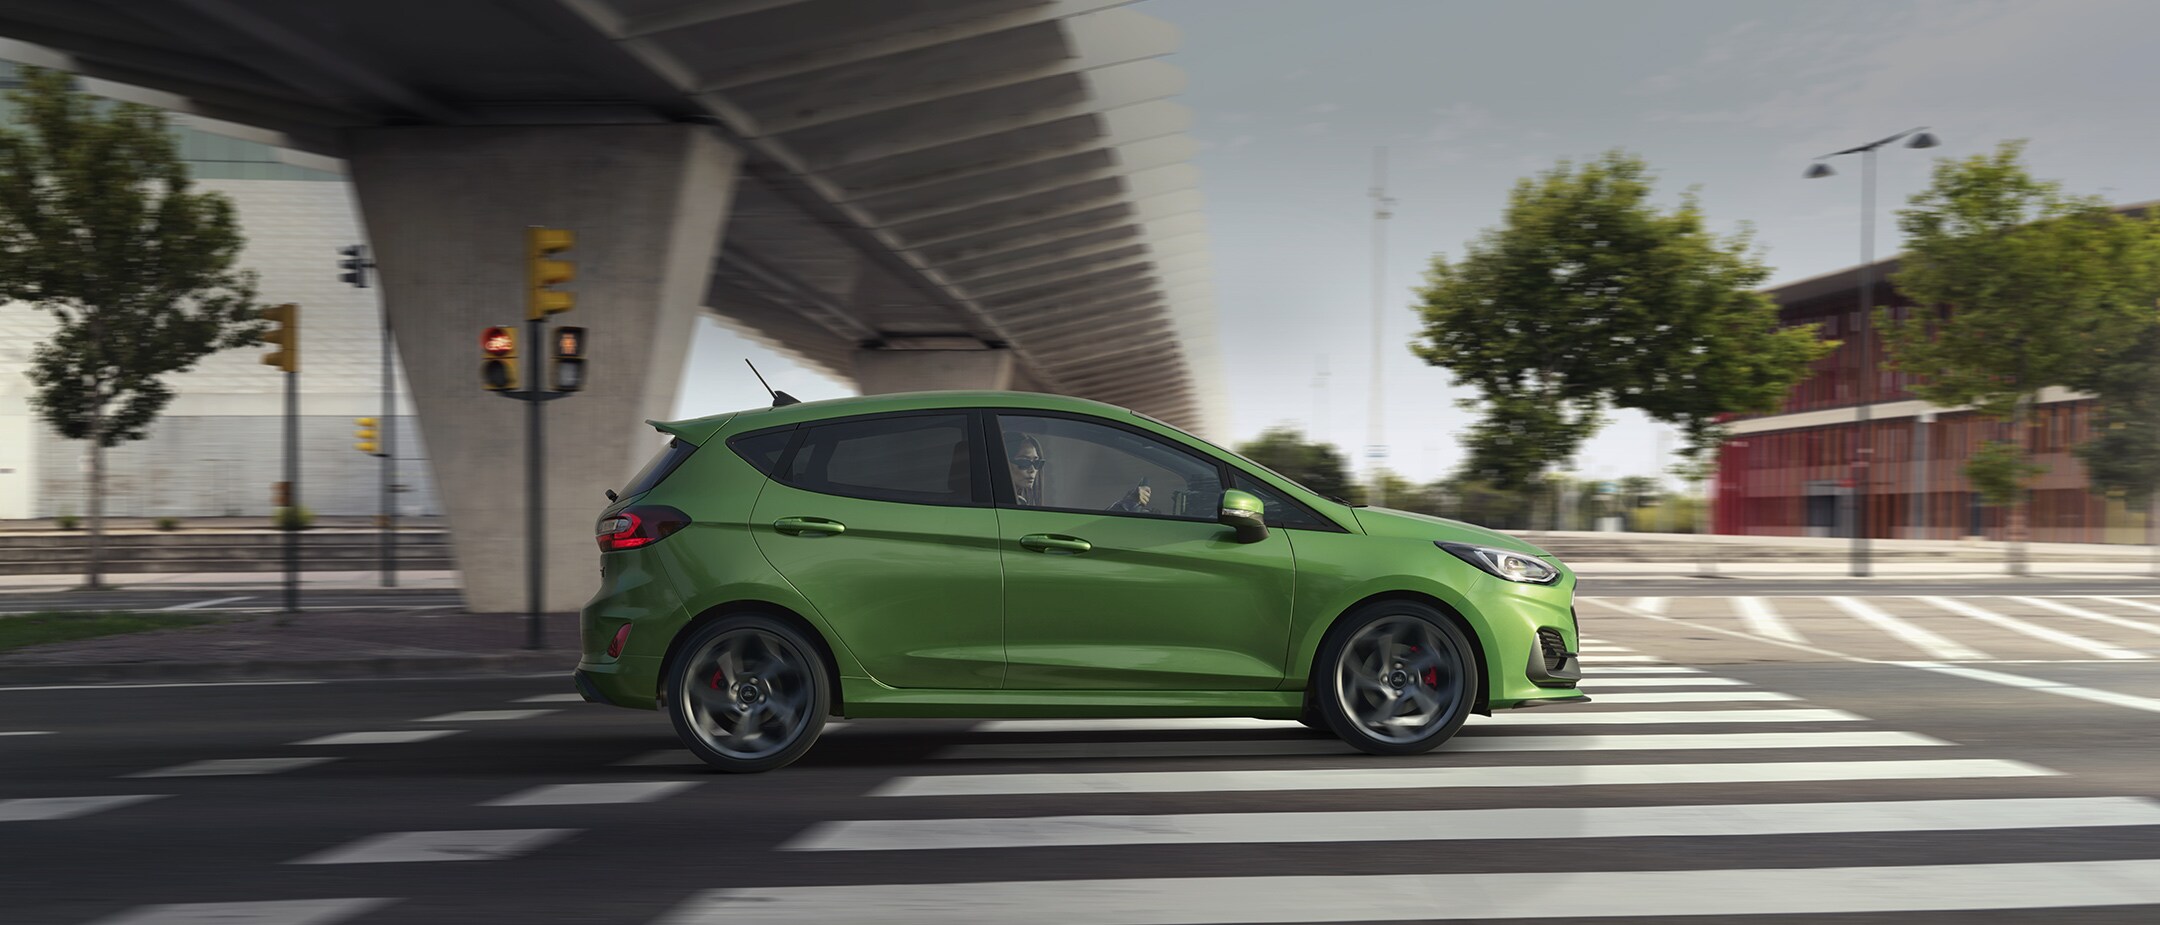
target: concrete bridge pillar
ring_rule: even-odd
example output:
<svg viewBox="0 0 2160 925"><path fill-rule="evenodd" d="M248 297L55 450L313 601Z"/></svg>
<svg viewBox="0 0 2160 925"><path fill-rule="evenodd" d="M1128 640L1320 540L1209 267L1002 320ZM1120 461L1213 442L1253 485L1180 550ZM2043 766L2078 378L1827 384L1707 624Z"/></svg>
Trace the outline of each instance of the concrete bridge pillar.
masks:
<svg viewBox="0 0 2160 925"><path fill-rule="evenodd" d="M1031 388L1009 350L1000 348L983 349L866 349L855 352L854 377L861 393L866 395L935 390L1026 390Z"/></svg>
<svg viewBox="0 0 2160 925"><path fill-rule="evenodd" d="M576 247L560 256L575 264L576 309L549 320L588 328L587 386L578 394L546 404L545 608L554 612L580 609L598 586L598 554L591 532L608 488L620 488L662 443L643 419L670 417L729 209L739 161L737 152L694 125L616 125L608 126L406 127L354 130L349 136L351 173L435 478L447 514L468 608L480 612L517 612L526 608L526 404L481 390L479 336L486 325L515 325L524 340L527 226L571 229ZM546 345L520 342L521 357Z"/></svg>

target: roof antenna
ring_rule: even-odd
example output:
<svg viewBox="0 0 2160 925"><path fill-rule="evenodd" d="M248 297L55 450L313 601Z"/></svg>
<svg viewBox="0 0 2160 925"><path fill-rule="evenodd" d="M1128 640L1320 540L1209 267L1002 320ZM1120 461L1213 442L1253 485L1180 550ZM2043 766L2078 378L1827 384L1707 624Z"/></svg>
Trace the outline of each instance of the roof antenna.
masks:
<svg viewBox="0 0 2160 925"><path fill-rule="evenodd" d="M762 386L766 388L773 400L772 407L779 407L799 403L799 400L782 391L773 390L756 369L753 363L746 358L745 361Z"/></svg>

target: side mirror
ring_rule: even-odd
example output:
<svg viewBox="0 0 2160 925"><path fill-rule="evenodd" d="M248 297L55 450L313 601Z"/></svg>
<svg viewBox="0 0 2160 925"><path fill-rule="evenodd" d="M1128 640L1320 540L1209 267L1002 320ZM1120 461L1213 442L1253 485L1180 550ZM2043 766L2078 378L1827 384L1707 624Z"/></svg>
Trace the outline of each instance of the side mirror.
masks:
<svg viewBox="0 0 2160 925"><path fill-rule="evenodd" d="M1264 504L1256 495L1236 490L1225 490L1222 495L1218 519L1219 523L1234 528L1237 540L1242 543L1253 543L1265 540L1269 533L1264 521Z"/></svg>

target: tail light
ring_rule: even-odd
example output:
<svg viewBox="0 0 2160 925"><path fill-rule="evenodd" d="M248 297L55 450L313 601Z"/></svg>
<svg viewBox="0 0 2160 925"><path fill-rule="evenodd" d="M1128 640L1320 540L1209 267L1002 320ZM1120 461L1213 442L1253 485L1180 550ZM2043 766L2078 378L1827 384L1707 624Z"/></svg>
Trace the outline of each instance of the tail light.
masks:
<svg viewBox="0 0 2160 925"><path fill-rule="evenodd" d="M596 526L596 540L602 552L620 551L640 548L659 541L689 525L690 519L685 513L671 507L655 505L638 505L602 518Z"/></svg>

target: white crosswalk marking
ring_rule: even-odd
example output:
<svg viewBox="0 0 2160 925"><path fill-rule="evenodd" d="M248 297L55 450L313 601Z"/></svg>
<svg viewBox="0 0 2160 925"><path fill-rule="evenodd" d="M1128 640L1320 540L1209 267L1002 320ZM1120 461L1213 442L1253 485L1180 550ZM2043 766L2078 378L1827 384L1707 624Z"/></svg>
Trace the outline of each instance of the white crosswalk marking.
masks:
<svg viewBox="0 0 2160 925"><path fill-rule="evenodd" d="M579 703L586 702L581 694L573 693L557 693L537 695L516 699L516 703Z"/></svg>
<svg viewBox="0 0 2160 925"><path fill-rule="evenodd" d="M818 824L780 847L787 851L840 851L994 849L1099 845L1225 844L1719 836L2160 825L2160 802L2140 798L2105 797L1715 805L1529 808L1157 815L1101 815L1050 817L849 821Z"/></svg>
<svg viewBox="0 0 2160 925"><path fill-rule="evenodd" d="M1958 677L1989 682L2015 688L2039 691L2092 702L2156 713L2160 713L2160 699L2096 689L2025 676L1961 666L1921 662L1899 662L1904 666L1918 668Z"/></svg>
<svg viewBox="0 0 2160 925"><path fill-rule="evenodd" d="M333 746L387 744L399 744L424 741L455 735L462 731L453 729L434 729L430 730L397 730L352 732L327 735L291 743L296 746Z"/></svg>
<svg viewBox="0 0 2160 925"><path fill-rule="evenodd" d="M550 709L526 709L522 710L488 710L460 711L423 718L416 722L463 722L486 721L509 721L525 719L548 715L561 711Z"/></svg>
<svg viewBox="0 0 2160 925"><path fill-rule="evenodd" d="M2137 600L2132 598L2115 596L2092 596L2088 598L2152 612L2160 612L2160 604Z"/></svg>
<svg viewBox="0 0 2160 925"><path fill-rule="evenodd" d="M920 925L1002 925L1056 909L1058 925L1187 925L1191 923L1344 921L1347 909L1360 921L1412 921L1532 918L1730 916L1779 913L1814 914L2132 905L2160 903L2160 860L1871 867L1621 871L1602 872L1230 877L908 884L715 890L691 899L660 920L663 925L727 925L752 919L763 925Z"/></svg>
<svg viewBox="0 0 2160 925"><path fill-rule="evenodd" d="M2020 762L1989 759L1923 759L1828 762L1768 762L1764 763L1475 767L1382 767L1281 770L1040 773L896 777L870 792L872 796L888 797L1033 795L1072 793L1163 793L1513 787L1553 787L1931 779L2053 776L2057 772Z"/></svg>
<svg viewBox="0 0 2160 925"><path fill-rule="evenodd" d="M1702 675L1683 676L1654 676L1600 677L1583 680L1580 685L1585 688L1654 687L1668 688L1748 686L1746 682L1735 679Z"/></svg>
<svg viewBox="0 0 2160 925"><path fill-rule="evenodd" d="M51 731L21 730L14 731L0 731L0 737L17 736L30 736L49 735Z"/></svg>
<svg viewBox="0 0 2160 925"><path fill-rule="evenodd" d="M1594 657L1587 657L1583 660L1588 664L1599 666L1622 663L1633 664L1660 663L1666 660L1654 656L1642 655L1603 655Z"/></svg>
<svg viewBox="0 0 2160 925"><path fill-rule="evenodd" d="M91 925L336 925L398 901L390 898L344 898L334 899L175 904L144 907L97 921Z"/></svg>
<svg viewBox="0 0 2160 925"><path fill-rule="evenodd" d="M1732 598L1737 611L1750 632L1763 637L1804 644L1807 640L1800 634L1763 598L1750 596Z"/></svg>
<svg viewBox="0 0 2160 925"><path fill-rule="evenodd" d="M1614 693L1601 693L1597 685L1586 685L1584 692L1592 696L1593 702L1608 704L1683 703L1758 702L1772 701L1787 702L1801 699L1793 695L1772 691L1645 691Z"/></svg>
<svg viewBox="0 0 2160 925"><path fill-rule="evenodd" d="M1567 725L1705 724L1834 722L1857 721L1865 719L1856 714L1834 709L1756 709L1665 711L1624 711L1602 712L1550 708L1550 712L1521 712L1465 726L1464 733L1475 734L1503 726L1510 727Z"/></svg>
<svg viewBox="0 0 2160 925"><path fill-rule="evenodd" d="M1562 752L1612 750L1718 750L1869 747L1945 746L1953 743L1911 733L1884 731L1876 732L1841 732L1504 736L1459 736L1440 746L1436 753L1511 752ZM964 744L945 749L931 757L942 760L1046 760L1103 758L1208 757L1314 754L1351 755L1356 751L1337 738L1324 738Z"/></svg>
<svg viewBox="0 0 2160 925"><path fill-rule="evenodd" d="M1829 602L1875 628L1894 636L1935 658L1950 660L1975 660L1988 658L1985 654L1882 611L1867 601L1848 597L1827 597Z"/></svg>
<svg viewBox="0 0 2160 925"><path fill-rule="evenodd" d="M0 822L40 821L72 818L162 798L163 794L141 794L137 795L119 795L8 799L0 800Z"/></svg>
<svg viewBox="0 0 2160 925"><path fill-rule="evenodd" d="M1596 676L1619 674L1667 675L1680 674L1693 675L1706 673L1701 669L1675 665L1647 665L1645 666L1602 666L1595 672Z"/></svg>
<svg viewBox="0 0 2160 925"><path fill-rule="evenodd" d="M303 865L498 860L525 854L575 833L575 829L541 828L533 829L398 832L373 835L350 844L294 860L288 863Z"/></svg>
<svg viewBox="0 0 2160 925"><path fill-rule="evenodd" d="M2015 601L2053 611L2065 615L2152 634L2160 635L2160 627L2135 620L2101 613L2043 598L2025 597L2014 597ZM2134 606L2150 606L2124 600Z"/></svg>
<svg viewBox="0 0 2160 925"><path fill-rule="evenodd" d="M545 785L486 802L484 806L523 806L613 804L656 801L696 786L697 781L639 781Z"/></svg>
<svg viewBox="0 0 2160 925"><path fill-rule="evenodd" d="M1939 597L1921 597L1920 599L1948 611L2058 645L2110 659L2146 659L2148 655L2092 639L1999 614L1963 600ZM2032 598L2015 598L2020 602L2068 613L2073 616L2084 614L2100 616L2080 609Z"/></svg>
<svg viewBox="0 0 2160 925"><path fill-rule="evenodd" d="M1635 599L1630 606L1637 610L1647 613L1660 615L1664 613L1667 599L1662 597L1645 597Z"/></svg>
<svg viewBox="0 0 2160 925"><path fill-rule="evenodd" d="M308 757L291 757L203 760L151 771L140 772L122 776L132 778L267 775L321 764L339 760L334 756L312 756Z"/></svg>

